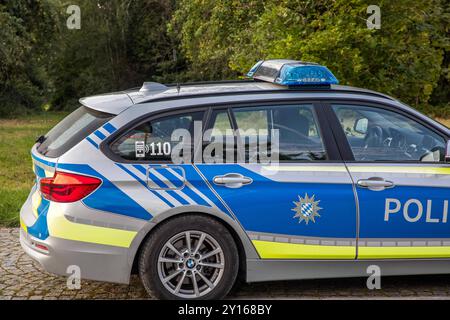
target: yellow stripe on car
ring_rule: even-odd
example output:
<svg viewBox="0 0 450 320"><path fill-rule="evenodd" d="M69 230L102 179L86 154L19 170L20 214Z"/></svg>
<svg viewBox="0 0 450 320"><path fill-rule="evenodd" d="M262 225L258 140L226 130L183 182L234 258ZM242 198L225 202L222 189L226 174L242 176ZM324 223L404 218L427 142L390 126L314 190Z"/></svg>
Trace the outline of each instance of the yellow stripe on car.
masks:
<svg viewBox="0 0 450 320"><path fill-rule="evenodd" d="M20 218L20 226L27 234L28 230L27 232L27 227L24 221Z"/></svg>
<svg viewBox="0 0 450 320"><path fill-rule="evenodd" d="M264 166L263 169L269 171L278 171L283 172L281 171L296 172L310 172L314 171L325 172L347 172L346 168L342 165L343 166Z"/></svg>
<svg viewBox="0 0 450 320"><path fill-rule="evenodd" d="M54 172L52 171L44 170L44 171L46 178L50 178L54 176Z"/></svg>
<svg viewBox="0 0 450 320"><path fill-rule="evenodd" d="M259 255L264 259L354 259L356 255L356 250L355 246L335 246L313 245L298 244L292 243L273 242L269 241L253 240L253 243Z"/></svg>
<svg viewBox="0 0 450 320"><path fill-rule="evenodd" d="M267 241L253 240L256 249L262 259L355 259L356 253L355 246L335 246L313 245L298 244ZM421 258L450 258L450 246L439 246L415 247L358 247L358 259L398 259Z"/></svg>
<svg viewBox="0 0 450 320"><path fill-rule="evenodd" d="M450 174L450 167L423 167L415 166L417 167L407 166L349 166L348 168L351 173L355 172L356 173L373 173L377 172L394 173L401 173L422 174L441 174L445 175Z"/></svg>
<svg viewBox="0 0 450 320"><path fill-rule="evenodd" d="M358 259L397 259L420 258L450 258L450 246L421 246L423 247L415 246L409 247L358 247Z"/></svg>
<svg viewBox="0 0 450 320"><path fill-rule="evenodd" d="M50 236L63 239L84 242L121 247L129 248L137 232L133 231L110 228L84 224L77 223L69 221L64 215L63 213L58 210L58 205L51 203L47 217L48 228Z"/></svg>
<svg viewBox="0 0 450 320"><path fill-rule="evenodd" d="M41 204L42 200L42 196L41 196L39 191L37 189L33 194L31 198L32 210L33 215L37 218L38 216L38 209Z"/></svg>
<svg viewBox="0 0 450 320"><path fill-rule="evenodd" d="M446 175L450 174L450 167L411 166L355 166L349 165L348 170L352 173L372 173L379 172L392 173L396 173L429 174L441 174ZM344 165L340 166L310 166L307 165L303 166L264 166L263 169L268 171L293 172L346 172L347 170Z"/></svg>

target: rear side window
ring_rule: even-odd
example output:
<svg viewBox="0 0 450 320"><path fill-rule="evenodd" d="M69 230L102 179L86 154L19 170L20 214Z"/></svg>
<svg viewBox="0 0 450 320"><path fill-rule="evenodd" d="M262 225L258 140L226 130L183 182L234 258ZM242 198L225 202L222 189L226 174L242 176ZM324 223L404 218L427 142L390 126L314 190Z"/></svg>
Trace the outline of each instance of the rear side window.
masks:
<svg viewBox="0 0 450 320"><path fill-rule="evenodd" d="M48 157L59 157L97 129L115 116L113 115L93 110L83 106L77 109L65 118L52 129L44 136L44 141L38 146L37 150L39 153Z"/></svg>
<svg viewBox="0 0 450 320"><path fill-rule="evenodd" d="M172 141L172 135L176 129L183 129L191 135L189 136L194 137L194 123L203 119L203 111L199 112L192 112L166 116L142 123L125 133L121 137L111 144L111 151L115 154L126 160L135 161L171 161L172 149L181 141ZM192 155L193 146L186 146L191 149Z"/></svg>
<svg viewBox="0 0 450 320"><path fill-rule="evenodd" d="M260 107L240 108L232 109L239 129L245 132L252 131L257 134L260 141L267 135L265 139L270 144L270 130L277 130L279 135L278 155L279 161L319 161L326 160L327 156L326 152L319 129L313 106L309 104L303 105L271 106ZM253 147L247 142L248 134L246 134L245 141L246 152L245 159L247 162ZM272 154L277 151L271 149Z"/></svg>

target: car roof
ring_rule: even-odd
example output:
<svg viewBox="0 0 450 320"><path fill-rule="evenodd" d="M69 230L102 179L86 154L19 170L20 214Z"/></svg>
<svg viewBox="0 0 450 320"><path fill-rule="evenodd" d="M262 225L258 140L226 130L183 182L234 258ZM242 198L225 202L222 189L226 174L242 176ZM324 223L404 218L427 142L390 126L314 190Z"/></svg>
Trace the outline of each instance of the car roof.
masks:
<svg viewBox="0 0 450 320"><path fill-rule="evenodd" d="M140 88L135 88L123 91L88 97L80 99L81 104L95 110L117 115L128 109L133 110L132 114L136 117L150 113L196 105L201 106L215 105L231 103L243 103L279 100L304 99L316 100L327 99L349 100L378 102L385 103L413 114L425 121L433 123L433 125L450 134L450 129L414 109L387 95L371 90L348 86L339 85L323 86L305 86L292 88L258 80L253 80L195 82L191 83L173 84L165 85L153 82L147 82Z"/></svg>
<svg viewBox="0 0 450 320"><path fill-rule="evenodd" d="M135 104L139 103L164 100L169 99L173 99L197 96L218 95L223 94L228 95L232 94L259 93L291 92L295 91L302 92L338 92L361 93L378 96L392 100L394 99L386 95L374 91L347 86L338 85L324 86L312 86L288 87L272 83L252 79L252 80L228 81L200 82L166 85L167 90L160 92L156 92L155 94L142 92L142 87L140 91L130 90L128 94Z"/></svg>
<svg viewBox="0 0 450 320"><path fill-rule="evenodd" d="M135 88L123 91L87 97L80 99L81 104L90 108L100 111L117 114L132 106L145 103L170 100L200 98L206 97L253 94L288 93L317 93L323 96L329 93L339 93L358 94L376 97L395 101L392 97L373 91L354 87L337 85L325 86L288 87L252 79L253 80L221 81L199 82L165 85L153 82L147 82L140 88Z"/></svg>

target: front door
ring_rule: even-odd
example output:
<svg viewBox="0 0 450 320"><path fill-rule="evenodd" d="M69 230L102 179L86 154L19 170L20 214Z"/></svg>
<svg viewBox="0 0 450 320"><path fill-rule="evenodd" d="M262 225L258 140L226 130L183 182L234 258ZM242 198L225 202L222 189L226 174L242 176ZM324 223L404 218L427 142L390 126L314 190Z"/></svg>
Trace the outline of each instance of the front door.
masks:
<svg viewBox="0 0 450 320"><path fill-rule="evenodd" d="M356 259L356 229L357 217L352 182L345 166L329 148L332 143L326 141L331 135L328 125L324 125L324 119L319 119L313 104L298 103L290 105L271 105L217 109L213 111L209 121L210 133L210 141L222 147L211 152L211 147L204 146L204 162L196 165L220 198L244 228L262 258L271 259ZM270 133L273 128L278 134L278 147ZM279 161L263 164L269 156L275 159L277 151ZM234 137L229 135L236 129L240 130ZM239 149L239 140L244 149ZM261 145L270 145L267 149Z"/></svg>
<svg viewBox="0 0 450 320"><path fill-rule="evenodd" d="M436 132L415 120L395 110L373 106L336 104L331 107L341 128L340 135L347 145L352 158L347 161L347 166L355 184L359 203L360 221L358 245L358 259L405 258L435 258L450 257L450 224L448 216L448 204L450 197L450 165L444 163L445 144L446 139Z"/></svg>

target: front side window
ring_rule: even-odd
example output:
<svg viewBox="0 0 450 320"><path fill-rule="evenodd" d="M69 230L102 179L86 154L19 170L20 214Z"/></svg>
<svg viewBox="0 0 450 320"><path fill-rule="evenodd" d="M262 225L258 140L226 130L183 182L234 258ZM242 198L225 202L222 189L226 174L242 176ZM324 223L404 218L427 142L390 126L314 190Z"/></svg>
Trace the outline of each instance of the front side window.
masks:
<svg viewBox="0 0 450 320"><path fill-rule="evenodd" d="M356 161L386 161L405 162L410 161L433 162L444 161L445 153L445 140L433 131L421 124L405 116L392 111L374 107L349 105L336 105L332 107L343 129Z"/></svg>
<svg viewBox="0 0 450 320"><path fill-rule="evenodd" d="M181 129L190 134L193 143L194 135L194 122L203 120L203 111L200 112L193 112L161 117L157 119L145 122L138 125L127 132L110 145L112 152L124 159L128 160L143 161L149 161L153 160L158 161L170 161L173 149L180 141L173 141L172 136L176 129ZM190 145L191 153L192 155L192 145Z"/></svg>

